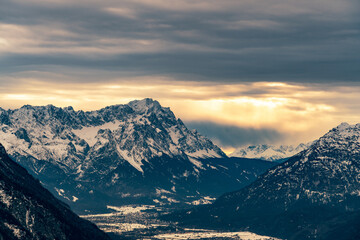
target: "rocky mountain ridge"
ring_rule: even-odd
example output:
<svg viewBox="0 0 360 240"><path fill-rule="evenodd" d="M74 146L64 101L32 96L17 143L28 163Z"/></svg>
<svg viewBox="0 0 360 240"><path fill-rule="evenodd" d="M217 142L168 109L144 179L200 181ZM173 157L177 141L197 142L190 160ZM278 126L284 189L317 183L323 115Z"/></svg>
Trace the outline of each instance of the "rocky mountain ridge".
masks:
<svg viewBox="0 0 360 240"><path fill-rule="evenodd" d="M75 111L72 107L62 108L57 108L51 105L40 107L33 107L28 105L16 110L0 111L0 117L2 125L1 139L11 155L18 149L39 160L46 160L51 159L62 162L66 171L79 170L89 167L85 164L83 159L100 149L105 143L114 140L115 147L118 155L141 173L142 160L160 156L164 154L171 156L177 156L197 158L224 157L225 155L220 149L195 131L188 130L180 119L176 118L169 108L164 108L156 101L145 99L141 101L133 101L126 105L118 105L91 112ZM15 147L13 143L22 144Z"/></svg>
<svg viewBox="0 0 360 240"><path fill-rule="evenodd" d="M45 186L75 208L79 207L83 211L98 204L103 206L110 203L115 204L154 202L159 204L183 202L188 203L207 197L212 197L247 184L272 165L260 162L253 163L240 159L229 160L220 148L194 130L189 130L180 119L176 118L170 109L162 106L156 101L151 99L133 101L127 104L111 106L95 111L75 111L72 107L58 108L51 105L35 107L28 105L16 110L0 110L0 139L12 158L23 166L33 175L40 179ZM215 186L212 182L219 182Z"/></svg>
<svg viewBox="0 0 360 240"><path fill-rule="evenodd" d="M302 143L296 146L290 145L270 145L266 144L254 145L245 146L237 149L228 156L232 157L253 158L260 159L270 161L281 161L293 156L306 149L311 146L312 142L306 144Z"/></svg>
<svg viewBox="0 0 360 240"><path fill-rule="evenodd" d="M359 227L360 207L360 124L352 125L343 123L314 142L310 147L283 163L270 169L249 186L234 192L229 193L222 196L209 206L188 211L184 214L180 214L180 220L187 224L199 224L198 220L207 225L228 228L244 228L257 232L288 239L356 239L360 236ZM349 228L349 233L343 233L345 228Z"/></svg>

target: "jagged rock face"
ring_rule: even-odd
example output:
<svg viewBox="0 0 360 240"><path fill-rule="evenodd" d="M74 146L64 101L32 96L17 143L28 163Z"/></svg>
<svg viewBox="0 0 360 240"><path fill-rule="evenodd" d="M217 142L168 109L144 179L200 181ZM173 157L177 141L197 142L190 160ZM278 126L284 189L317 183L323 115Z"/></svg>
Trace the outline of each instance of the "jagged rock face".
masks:
<svg viewBox="0 0 360 240"><path fill-rule="evenodd" d="M336 228L339 224L343 226L345 221L350 221L352 225L348 228L357 229L360 224L353 219L359 219L360 203L360 124L354 125L344 123L330 131L312 144L310 148L289 159L288 161L269 170L251 185L236 192L229 193L222 196L211 206L201 209L195 209L181 216L183 221L196 223L200 219L217 226L238 227L244 228L249 227L255 231L290 239L357 239L347 234L339 237L339 232L329 233ZM359 231L353 233L359 238Z"/></svg>
<svg viewBox="0 0 360 240"><path fill-rule="evenodd" d="M257 145L242 147L237 149L229 155L230 157L253 158L265 160L270 161L284 161L291 157L308 148L311 146L312 142L306 144L302 143L297 146L287 145L282 145L278 146L262 144L263 145Z"/></svg>
<svg viewBox="0 0 360 240"><path fill-rule="evenodd" d="M346 201L347 198L356 198L360 197L360 142L358 141L360 136L360 124L352 126L347 124L342 124L323 136L308 149L283 164L272 169L265 174L257 181L252 186L246 194L246 200L244 204L248 202L252 204L257 201L261 202L265 201L269 203L274 202L280 203L279 208L285 210L294 203L300 200L308 202L312 204L342 206L345 208L356 208L356 206L352 206L351 202ZM237 193L230 196L224 196L223 199L230 199L238 194ZM260 191L262 198L259 198ZM266 189L262 187L266 185ZM282 201L278 200L282 197Z"/></svg>
<svg viewBox="0 0 360 240"><path fill-rule="evenodd" d="M259 168L254 168L247 163L242 168L238 158L227 162L226 156L217 146L194 130L188 130L181 120L176 118L169 108L164 108L155 100L145 99L124 105L111 106L97 111L86 112L76 111L71 107L59 108L52 106L34 107L27 105L15 110L1 111L0 139L13 159L29 170L30 173L39 178L48 189L60 196L75 208L82 203L81 210L98 205L109 204L109 200L117 200L111 204L134 203L136 199L143 203L148 202L171 203L181 201L191 202L188 196L202 197L217 196L226 191L238 188L247 184L272 165L259 163L254 164ZM210 187L212 181L224 182L224 186ZM219 161L222 157L224 161Z"/></svg>
<svg viewBox="0 0 360 240"><path fill-rule="evenodd" d="M110 239L107 235L101 231L93 224L85 220L80 218L70 210L68 206L54 197L49 191L42 187L38 180L34 179L27 171L9 158L6 153L2 145L0 145L0 239L32 239L60 239L65 240Z"/></svg>
<svg viewBox="0 0 360 240"><path fill-rule="evenodd" d="M91 167L92 161L88 161L101 152L106 150L111 146L121 160L125 161L139 171L143 173L142 166L146 160L164 155L173 156L201 158L218 157L225 157L224 153L210 141L193 131L188 130L182 122L167 108L161 107L159 103L150 99L146 99L142 101L134 101L126 105L113 106L92 112L75 111L70 107L62 109L50 105L43 107L33 107L28 105L16 110L10 110L4 113L9 120L3 123L0 136L11 155L15 152L30 156L38 160L53 161L63 164L62 168L67 172L86 170Z"/></svg>

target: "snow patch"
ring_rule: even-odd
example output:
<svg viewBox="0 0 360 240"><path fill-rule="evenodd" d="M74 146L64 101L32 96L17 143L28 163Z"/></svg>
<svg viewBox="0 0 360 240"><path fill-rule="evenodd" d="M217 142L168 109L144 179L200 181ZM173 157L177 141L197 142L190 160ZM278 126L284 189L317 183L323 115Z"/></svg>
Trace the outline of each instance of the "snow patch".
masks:
<svg viewBox="0 0 360 240"><path fill-rule="evenodd" d="M144 173L144 172L141 166L143 165L141 161L139 161L132 156L131 155L128 151L120 149L119 145L116 146L119 156L125 160L130 164L136 169L141 172Z"/></svg>
<svg viewBox="0 0 360 240"><path fill-rule="evenodd" d="M120 121L115 121L113 122L109 122L99 126L84 127L80 129L73 129L72 132L80 138L85 140L91 148L92 147L96 144L96 143L98 140L96 137L98 133L98 131L102 129L104 130L108 129L112 131L119 129Z"/></svg>
<svg viewBox="0 0 360 240"><path fill-rule="evenodd" d="M206 196L200 199L196 200L195 200L190 203L190 205L202 205L209 204L213 203L216 199L217 198L208 197L210 196Z"/></svg>
<svg viewBox="0 0 360 240"><path fill-rule="evenodd" d="M68 199L70 198L65 195L65 191L63 189L59 189L55 187L54 189L55 189L59 196L60 196L70 201L72 200Z"/></svg>
<svg viewBox="0 0 360 240"><path fill-rule="evenodd" d="M168 131L170 136L173 143L177 145L179 144L179 140L181 136L181 135L178 130L174 127L173 127L168 130L170 131Z"/></svg>
<svg viewBox="0 0 360 240"><path fill-rule="evenodd" d="M189 161L198 168L203 169L204 169L202 163L194 158L190 157L189 156Z"/></svg>
<svg viewBox="0 0 360 240"><path fill-rule="evenodd" d="M168 194L173 194L171 192L164 189L157 188L156 190L156 194L159 195L161 195L165 193Z"/></svg>
<svg viewBox="0 0 360 240"><path fill-rule="evenodd" d="M169 203L180 203L180 201L174 199L163 195L162 197L161 195L161 199L167 200Z"/></svg>
<svg viewBox="0 0 360 240"><path fill-rule="evenodd" d="M4 223L5 226L13 232L14 236L15 236L19 239L21 239L24 235L25 237L25 232L19 229L18 226L12 224L6 223Z"/></svg>
<svg viewBox="0 0 360 240"><path fill-rule="evenodd" d="M12 202L12 197L6 194L6 192L2 189L0 189L0 202L4 203L7 207L8 208L9 208Z"/></svg>

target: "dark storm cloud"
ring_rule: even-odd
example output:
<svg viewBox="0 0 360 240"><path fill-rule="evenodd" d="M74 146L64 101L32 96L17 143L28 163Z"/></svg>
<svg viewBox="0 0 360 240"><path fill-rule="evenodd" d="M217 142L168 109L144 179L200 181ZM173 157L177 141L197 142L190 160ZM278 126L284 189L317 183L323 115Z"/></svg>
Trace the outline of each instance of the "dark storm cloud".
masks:
<svg viewBox="0 0 360 240"><path fill-rule="evenodd" d="M300 64L296 61L289 60L285 62L277 60L265 55L259 56L259 60L253 61L242 62L243 57L235 54L211 53L158 53L156 54L124 54L107 59L88 59L71 56L21 55L14 55L0 59L0 63L4 67L0 72L9 72L17 71L19 68L23 70L40 69L40 66L53 65L82 68L86 72L86 68L102 70L131 72L135 75L162 74L185 80L195 80L236 82L240 80L249 81L282 81L305 82L351 81L360 81L359 77L360 73L360 60L309 60Z"/></svg>
<svg viewBox="0 0 360 240"><path fill-rule="evenodd" d="M273 129L261 129L247 128L243 128L236 126L224 125L212 122L203 122L187 122L186 125L192 129L196 129L198 132L211 139L216 143L223 147L240 147L240 146L257 144L272 143L272 144L282 140L286 137L277 131Z"/></svg>
<svg viewBox="0 0 360 240"><path fill-rule="evenodd" d="M0 74L6 74L29 70L41 70L45 67L56 65L59 72L72 68L126 72L132 76L154 74L169 76L175 79L221 82L259 81L315 82L342 81L359 82L360 46L360 36L359 3L354 0L339 1L335 0L295 1L276 0L266 1L225 1L221 3L212 1L202 1L191 3L184 0L175 2L171 4L164 1L111 1L104 3L93 1L81 1L74 3L67 1L56 1L52 3L40 1L2 1L0 11L0 24L20 26L26 30L16 30L12 35L27 39L12 48L2 49Z"/></svg>

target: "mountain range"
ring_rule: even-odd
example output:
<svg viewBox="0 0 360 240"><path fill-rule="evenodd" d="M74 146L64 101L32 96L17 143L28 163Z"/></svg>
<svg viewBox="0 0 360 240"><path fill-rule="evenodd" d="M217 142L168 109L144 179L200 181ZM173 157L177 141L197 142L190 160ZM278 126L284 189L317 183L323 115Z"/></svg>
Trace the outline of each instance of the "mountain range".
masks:
<svg viewBox="0 0 360 240"><path fill-rule="evenodd" d="M96 111L75 111L72 107L60 108L51 105L45 106L35 106L25 105L19 109L11 110L0 109L0 140L12 158L40 180L44 186L79 212L97 209L101 210L108 205L119 205L132 203L173 204L182 203L191 205L205 202L224 193L247 185L267 169L276 164L258 160L254 161L240 158L228 158L220 148L194 130L189 130L180 119L176 118L172 111L151 99L131 101L127 104L110 106Z"/></svg>
<svg viewBox="0 0 360 240"><path fill-rule="evenodd" d="M278 146L265 144L253 145L246 146L238 148L232 153L229 155L230 157L251 158L260 159L268 161L284 161L291 157L308 148L311 146L312 142L306 144L302 143L296 146L290 145L280 145Z"/></svg>
<svg viewBox="0 0 360 240"><path fill-rule="evenodd" d="M10 159L1 143L0 146L0 239L12 240L15 239L30 240L37 239L86 240L90 239L107 240L111 239L105 233L101 231L93 224L79 217L70 210L69 206L57 199L22 167Z"/></svg>
<svg viewBox="0 0 360 240"><path fill-rule="evenodd" d="M126 104L111 106L95 111L75 111L72 107L60 108L53 106L34 106L26 105L19 109L9 110L0 109L0 152L0 239L90 239L109 239L106 235L90 223L77 217L70 209L69 204L76 212L103 211L107 205L117 206L126 204L191 205L207 204L165 216L166 219L177 221L186 226L232 230L245 230L289 240L318 239L325 240L341 240L360 239L360 124L352 125L343 123L313 142L295 147L263 145L251 146L239 149L229 158L214 144L195 130L189 130L180 119L176 118L172 111L150 98ZM6 155L6 148L13 161ZM53 194L67 203L59 201Z"/></svg>
<svg viewBox="0 0 360 240"><path fill-rule="evenodd" d="M172 215L177 220L186 225L191 225L232 229L247 229L254 232L287 239L296 239L300 240L307 239L360 239L360 128L360 124L352 125L343 123L314 142L310 147L281 164L270 169L250 185L237 191L224 194L211 205L196 208Z"/></svg>

